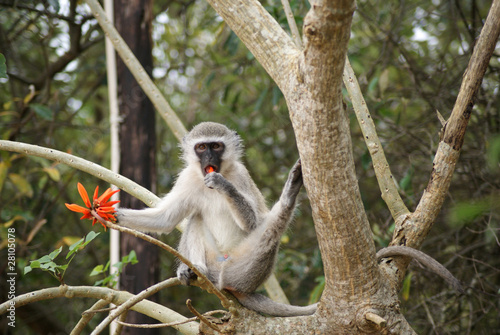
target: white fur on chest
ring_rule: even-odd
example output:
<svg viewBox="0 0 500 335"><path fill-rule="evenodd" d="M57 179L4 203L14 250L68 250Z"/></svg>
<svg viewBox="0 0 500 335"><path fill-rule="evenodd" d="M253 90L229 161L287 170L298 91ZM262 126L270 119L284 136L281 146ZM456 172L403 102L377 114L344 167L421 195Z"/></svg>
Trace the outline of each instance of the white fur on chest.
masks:
<svg viewBox="0 0 500 335"><path fill-rule="evenodd" d="M196 197L204 197L198 203L204 205L197 214L202 218L202 224L207 242L211 248L215 248L221 253L229 253L247 234L239 227L232 214L226 197L215 190L207 188L198 193Z"/></svg>

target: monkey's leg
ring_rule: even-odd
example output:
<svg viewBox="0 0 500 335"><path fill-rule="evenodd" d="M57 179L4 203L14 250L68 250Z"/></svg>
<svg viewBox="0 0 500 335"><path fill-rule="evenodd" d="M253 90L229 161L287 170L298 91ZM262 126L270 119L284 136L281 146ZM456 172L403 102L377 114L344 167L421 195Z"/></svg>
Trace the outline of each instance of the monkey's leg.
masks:
<svg viewBox="0 0 500 335"><path fill-rule="evenodd" d="M208 271L205 258L206 250L204 242L203 229L197 221L190 221L187 226L186 229L182 235L179 245L179 252L190 260L196 267L199 270L206 275L208 275ZM185 263L180 263L177 270L177 276L183 285L189 285L190 280L197 278L195 274Z"/></svg>
<svg viewBox="0 0 500 335"><path fill-rule="evenodd" d="M255 291L270 275L274 266L281 236L287 228L293 214L296 198L302 184L302 178L300 160L294 166L290 173L279 202L274 206L267 216L264 223L249 235L230 256L230 257L222 266L222 270L220 276L220 285L223 288L231 288L237 291L250 293Z"/></svg>

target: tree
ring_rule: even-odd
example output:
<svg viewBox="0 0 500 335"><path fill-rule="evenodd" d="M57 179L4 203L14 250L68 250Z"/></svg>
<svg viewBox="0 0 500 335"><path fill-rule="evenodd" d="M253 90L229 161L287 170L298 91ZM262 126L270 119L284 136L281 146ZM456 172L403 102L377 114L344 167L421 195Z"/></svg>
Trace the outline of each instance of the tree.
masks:
<svg viewBox="0 0 500 335"><path fill-rule="evenodd" d="M382 332L386 326L397 333L412 332L398 308L397 293L408 263L398 260L377 265L375 258L375 246L362 202L355 172L349 125L342 102L341 80L354 3L347 1L338 3L316 2L304 19L305 50L301 50L257 2L211 1L212 5L253 53L278 85L286 100L297 137L297 144L304 168L305 184L311 204L325 271L325 286L319 311L316 316L291 320L275 319L262 319L243 310L230 321L237 331L276 332L279 324L279 332L304 333L312 328L323 333ZM430 181L414 213L409 212L399 198L397 190L391 189L393 176L382 161L376 157L381 151L382 147L371 134L365 135L381 187L382 196L390 208L395 224L394 243L403 243L417 247L421 245L442 206L463 141L463 136L470 116L473 101L498 36L498 31L489 33L491 20L499 20L498 5L495 1L478 42L454 110L444 128ZM372 117L360 113L360 125L367 124ZM345 76L348 88L355 80L348 72ZM352 97L352 105L357 109L356 103L363 104ZM476 58L483 53L487 54L485 58ZM388 84L380 83L381 89ZM470 80L475 85L468 86Z"/></svg>
<svg viewBox="0 0 500 335"><path fill-rule="evenodd" d="M118 86L121 116L123 120L120 129L121 164L120 174L135 181L140 185L145 187L154 192L156 188L156 159L155 112L151 103L144 94L123 61L118 60L117 65ZM140 1L130 2L115 1L115 20L117 29L143 66L147 69L152 69L151 40L152 1ZM134 268L126 267L120 279L121 283L120 287L132 293L137 293L158 282L159 276L158 261L159 263L158 249L153 245L130 235L124 234L120 241L121 255L128 255L131 250L135 250L140 261ZM124 192L121 199L121 205L127 208L143 208L145 204ZM128 322L135 323L152 323L150 319L139 313L133 312L128 315ZM158 333L156 329L143 330L137 329L126 329L130 334L147 332L151 334Z"/></svg>

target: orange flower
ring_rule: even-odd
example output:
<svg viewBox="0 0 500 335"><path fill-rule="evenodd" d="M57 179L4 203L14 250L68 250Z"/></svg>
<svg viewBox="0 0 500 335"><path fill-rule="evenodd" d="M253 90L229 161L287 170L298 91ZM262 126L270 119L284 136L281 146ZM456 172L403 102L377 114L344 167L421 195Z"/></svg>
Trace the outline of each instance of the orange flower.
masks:
<svg viewBox="0 0 500 335"><path fill-rule="evenodd" d="M93 198L93 203L91 203L87 192L81 183L78 183L77 187L80 195L83 200L86 207L84 207L74 204L65 204L67 208L72 211L81 213L85 214L80 219L92 219L94 225L98 220L103 226L106 231L107 227L94 216L94 213L98 215L101 218L112 222L116 222L116 218L114 214L116 212L113 205L120 201L108 201L113 194L119 192L119 190L112 191L109 187L99 198L98 196L98 186L96 187Z"/></svg>

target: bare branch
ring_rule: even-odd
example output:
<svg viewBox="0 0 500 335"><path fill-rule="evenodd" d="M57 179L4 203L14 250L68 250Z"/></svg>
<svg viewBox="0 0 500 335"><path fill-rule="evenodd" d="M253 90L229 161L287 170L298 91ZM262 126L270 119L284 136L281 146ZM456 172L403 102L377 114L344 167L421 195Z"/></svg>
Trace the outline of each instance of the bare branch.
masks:
<svg viewBox="0 0 500 335"><path fill-rule="evenodd" d="M99 165L84 159L53 149L19 142L0 140L0 150L6 150L44 158L73 167L115 185L126 192L139 199L149 206L154 207L160 199L151 192L132 181Z"/></svg>
<svg viewBox="0 0 500 335"><path fill-rule="evenodd" d="M405 205L400 195L389 166L381 143L378 137L374 123L362 94L353 70L347 57L343 75L344 84L348 92L350 98L367 147L372 158L373 166L382 196L388 207L394 220L398 221L400 217L409 213L409 211Z"/></svg>
<svg viewBox="0 0 500 335"><path fill-rule="evenodd" d="M147 288L138 294L132 297L112 311L93 331L91 334L99 334L116 318L136 304L154 294L165 288L181 284L177 278L170 278Z"/></svg>
<svg viewBox="0 0 500 335"><path fill-rule="evenodd" d="M77 324L72 330L70 334L71 335L80 335L85 327L95 314L91 312L96 312L100 310L104 307L110 304L109 303L109 302L105 300L99 300L88 310L86 312L82 313L82 317Z"/></svg>
<svg viewBox="0 0 500 335"><path fill-rule="evenodd" d="M102 299L114 304L120 305L135 295L125 291L117 291L113 289L103 287L87 286L72 286L62 285L62 286L44 289L27 293L19 296L0 304L0 315L6 313L11 303L15 304L16 308L35 302L40 301L63 297L68 298L83 297L97 299ZM131 307L131 309L143 314L147 315L162 322L183 321L187 319L184 316L161 305L147 300L144 300ZM172 326L185 334L198 334L198 325L190 323Z"/></svg>
<svg viewBox="0 0 500 335"><path fill-rule="evenodd" d="M292 11L288 0L281 0L284 10L292 35L292 37L295 43L299 49L303 49L303 47L300 34L297 25L295 21L294 15Z"/></svg>

